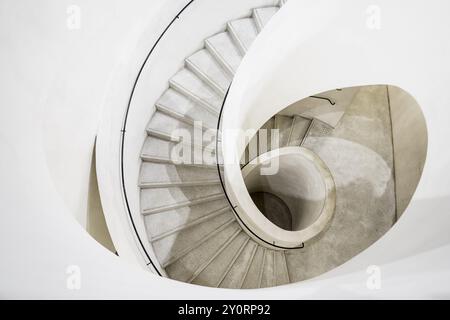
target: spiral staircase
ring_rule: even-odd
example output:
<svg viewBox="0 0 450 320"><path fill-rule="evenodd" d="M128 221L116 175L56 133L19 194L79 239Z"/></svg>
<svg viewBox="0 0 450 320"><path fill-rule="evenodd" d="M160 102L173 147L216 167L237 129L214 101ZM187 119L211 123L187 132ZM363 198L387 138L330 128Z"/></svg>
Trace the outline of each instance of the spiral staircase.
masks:
<svg viewBox="0 0 450 320"><path fill-rule="evenodd" d="M156 110L147 127L148 135L141 154L142 164L139 185L141 189L141 206L149 239L160 263L169 277L181 281L207 286L229 288L260 288L286 284L291 281L284 251L268 249L254 241L242 228L237 221L222 187L215 155L215 135L207 141L183 139L173 133L184 131L194 138L196 127L200 126L200 133L204 138L206 130L214 130L217 126L220 111L226 92L243 57L260 31L280 7L264 7L254 9L251 17L230 21L227 25L227 30L207 38L204 43L204 48L185 59L185 67L170 79L168 89L156 103ZM174 156L174 151L187 149L191 151L192 157L180 159ZM213 163L204 159L203 154L209 154ZM299 130L298 138L306 132Z"/></svg>
<svg viewBox="0 0 450 320"><path fill-rule="evenodd" d="M1 19L5 47L3 106L1 133L3 160L1 296L6 298L59 299L177 298L240 299L256 298L405 299L449 297L449 180L441 178L450 168L450 155L446 150L449 132L445 92L449 81L447 1L439 0L435 7L424 1L382 4L382 28L372 30L364 21L373 17L365 2L291 1L271 20L249 50L252 33L238 36L242 24L249 23L258 33L264 22L263 7L249 19L227 27L220 40L230 40L236 58L247 55L237 71L233 60L213 40L204 45L200 42L208 36L225 29L226 22L253 8L274 4L273 0L195 1L179 15L189 0L140 2L134 6L122 2L109 6L83 3L81 29L65 29L63 7L55 5L25 9L14 2L4 8L5 16L21 19ZM221 124L227 129L234 125L245 130L257 122L256 129L273 116L267 126L280 129L283 140L317 153L327 164L336 182L337 204L332 226L315 242L297 250L274 250L256 241L241 224L226 198L233 195L232 202L250 196L230 183L224 194L219 175L223 173L227 182L247 186L239 166L219 168L215 162L173 160L182 145L216 158L214 138L211 134L201 147L173 133L169 126L196 133L195 120L202 120L203 132L216 128L223 95L236 72L224 106ZM391 100L392 104L406 101L405 111L392 117L401 141L425 147L417 158L417 149L395 148L403 160L392 163L388 132L380 119L390 120L372 108L347 110L341 123L331 129L310 115L278 113L281 107L327 89L386 83L410 93ZM250 149L224 138L221 150L227 156L250 158ZM167 87L168 79L201 44L204 48L170 84L154 114L156 100ZM395 200L393 194L405 186L413 197L400 197L402 209L393 215L393 207L383 206L384 200ZM378 265L383 290L365 286ZM210 287L245 288L275 285L291 282L291 286L252 290L219 290ZM426 124L410 126L417 114L409 104L420 104ZM385 140L371 140L370 146L359 143L382 126ZM91 230L93 213L103 218L102 235ZM373 217L384 219L386 228L370 228ZM66 284L78 274L81 278L81 287L72 289ZM408 164L395 174L395 184L388 173L402 162ZM195 58L202 57L213 64L204 71ZM289 128L295 117L304 124L297 129ZM368 151L361 157L351 157L354 150ZM419 179L424 168L418 191L410 178ZM399 222L384 235L404 210ZM374 173L367 180L362 169ZM106 235L110 236L112 248L106 246ZM426 157L426 163L408 161ZM88 19L87 12L102 19ZM350 217L352 223L340 223ZM420 16L422 24L413 23ZM182 282L156 276L162 275ZM339 167L339 161L349 164Z"/></svg>
<svg viewBox="0 0 450 320"><path fill-rule="evenodd" d="M335 268L368 247L392 227L401 213L397 212L396 199L392 117L388 86L368 86L332 90L299 101L273 115L260 127L247 137L240 161L244 181L256 158L291 148L311 154L327 173L326 193L324 203L313 197L298 205L285 205L298 195L284 193L284 201L275 194L247 189L260 214L282 229L295 232L307 230L303 223L300 229L285 228L275 221L286 215L286 226L292 226L293 211L304 217L308 216L307 208L315 207L322 221L309 229L315 232L294 246L277 246L273 240L263 240L241 217L227 191L221 144L221 117L230 85L244 56L259 33L285 2L281 1L279 6L258 7L252 10L252 16L226 22L226 30L206 38L201 49L184 59L183 68L170 78L167 88L156 102L154 110L146 128L146 138L140 154L141 164L139 179L141 216L148 241L160 274L179 281L210 287L245 289L272 287L308 279ZM289 187L293 190L303 183L303 189L311 191L314 187L303 177ZM298 164L290 170L312 170L299 168ZM280 184L286 189L287 180Z"/></svg>
<svg viewBox="0 0 450 320"><path fill-rule="evenodd" d="M148 240L155 255L162 275L183 282L212 287L243 289L271 287L307 279L336 267L367 247L391 227L395 210L393 195L392 156L389 146L392 142L389 122L390 112L385 105L375 112L375 120L384 124L379 142L387 147L375 148L388 163L384 195L366 210L365 216L358 213L363 207L356 196L352 201L353 190L340 186L339 196L340 216L330 232L325 223L315 235L300 246L290 248L274 246L258 237L242 220L227 194L220 143L221 114L228 89L243 57L259 33L280 7L269 6L252 9L252 16L227 22L226 30L205 39L203 48L185 59L183 68L170 78L167 89L156 102L155 110L146 128L147 136L141 151L141 166L139 179L141 212ZM309 108L289 107L272 116L257 130L250 135L240 161L241 169L256 158L269 152L287 147L301 147L328 160L334 169L333 178L342 185L351 172L342 168L339 159L347 151L355 157L366 156L364 151L347 150L339 152L327 150L327 139L332 137L345 112L338 104L351 105L358 89L346 88L322 93L329 97L311 96L305 103ZM383 99L386 89L380 86L362 90L362 99ZM365 228L367 233L366 239L352 238L352 232L342 235L343 228L353 228L359 221L369 220L368 224L354 231L356 235ZM259 194L252 200L260 205L273 196L269 194ZM327 109L334 119L324 119L314 109ZM363 182L360 186L361 199L371 195ZM258 207L267 218L277 216L276 212L266 212ZM350 118L343 126L356 127ZM330 218L335 213L334 203L331 209L321 209L330 211ZM344 134L341 138L353 140ZM369 109L359 106L355 110ZM332 199L336 195L333 186Z"/></svg>

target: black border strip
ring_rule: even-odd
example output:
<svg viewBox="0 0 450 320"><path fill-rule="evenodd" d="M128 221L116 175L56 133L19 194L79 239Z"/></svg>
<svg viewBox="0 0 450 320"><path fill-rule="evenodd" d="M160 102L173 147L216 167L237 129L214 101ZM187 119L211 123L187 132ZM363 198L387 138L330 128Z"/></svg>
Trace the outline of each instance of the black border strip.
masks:
<svg viewBox="0 0 450 320"><path fill-rule="evenodd" d="M149 255L143 244L142 240L139 235L134 221L131 212L128 200L127 193L125 185L124 168L124 150L126 129L128 117L129 112L134 93L138 82L142 72L145 66L151 55L163 37L172 25L179 17L195 0L191 0L185 5L171 21L160 35L150 50L141 66L133 85L132 89L127 106L124 119L123 126L121 130L121 148L120 161L121 177L122 189L125 201L126 206L131 223L140 245L146 256L150 262L147 265L151 264L159 276L163 276L152 260Z"/></svg>

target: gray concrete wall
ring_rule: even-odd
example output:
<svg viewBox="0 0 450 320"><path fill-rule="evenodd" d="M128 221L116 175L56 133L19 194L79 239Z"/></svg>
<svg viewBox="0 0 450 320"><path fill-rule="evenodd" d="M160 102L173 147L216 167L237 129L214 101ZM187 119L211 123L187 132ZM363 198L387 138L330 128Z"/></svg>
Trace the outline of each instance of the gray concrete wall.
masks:
<svg viewBox="0 0 450 320"><path fill-rule="evenodd" d="M388 86L389 93L391 112L393 136L396 191L397 219L401 216L407 207L418 185L423 169L426 157L428 140L426 123L421 109L413 97L403 90L397 87Z"/></svg>

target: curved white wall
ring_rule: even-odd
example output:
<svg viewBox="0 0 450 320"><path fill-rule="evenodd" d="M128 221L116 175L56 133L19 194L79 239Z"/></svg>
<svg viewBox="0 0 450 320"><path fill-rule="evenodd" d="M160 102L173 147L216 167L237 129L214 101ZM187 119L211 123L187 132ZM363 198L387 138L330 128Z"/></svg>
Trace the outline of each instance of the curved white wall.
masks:
<svg viewBox="0 0 450 320"><path fill-rule="evenodd" d="M450 82L450 65L447 58L450 51L449 24L444 13L450 4L444 1L434 1L433 5L425 1L398 1L394 3L387 1L333 1L323 0L313 2L291 1L274 17L247 54L235 79L226 104L223 123L224 128L242 128L260 127L275 112L294 102L310 95L334 88L374 84L393 84L412 94L422 108L427 122L429 145L427 158L422 178L413 200L401 219L387 235L358 257L348 262L342 270L355 270L371 263L379 265L449 244L450 210L450 180L443 177L450 171L450 154L447 147L450 134L447 87ZM230 164L226 169L227 181L233 199L237 199L246 193L239 168ZM379 6L381 14L381 30L368 29L366 10L374 4ZM225 136L223 147L224 156L237 159L244 147ZM439 264L449 264L450 256L449 252L441 257ZM258 113L251 112L257 105ZM331 276L339 271L331 271Z"/></svg>

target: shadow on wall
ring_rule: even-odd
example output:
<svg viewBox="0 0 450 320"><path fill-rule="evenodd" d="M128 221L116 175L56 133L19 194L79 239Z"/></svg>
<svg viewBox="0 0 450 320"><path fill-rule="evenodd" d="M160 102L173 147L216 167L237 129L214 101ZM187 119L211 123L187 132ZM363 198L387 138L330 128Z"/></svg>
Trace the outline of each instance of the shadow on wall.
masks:
<svg viewBox="0 0 450 320"><path fill-rule="evenodd" d="M87 231L94 239L111 252L116 253L116 250L114 246L106 224L106 222L101 204L99 192L98 185L96 170L96 164L95 145L92 158L90 173L88 193L87 215L86 228Z"/></svg>

